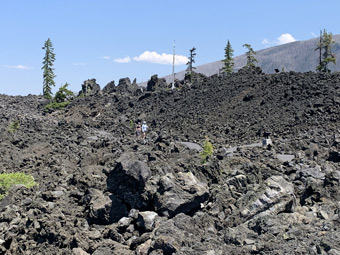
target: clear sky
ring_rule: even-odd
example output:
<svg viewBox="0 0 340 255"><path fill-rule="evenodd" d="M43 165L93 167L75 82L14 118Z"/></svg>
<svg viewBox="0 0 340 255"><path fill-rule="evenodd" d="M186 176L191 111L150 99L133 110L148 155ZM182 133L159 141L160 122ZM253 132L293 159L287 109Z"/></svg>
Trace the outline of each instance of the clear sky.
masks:
<svg viewBox="0 0 340 255"><path fill-rule="evenodd" d="M79 91L84 80L95 78L102 88L113 79L117 85L120 78L128 77L132 80L137 77L137 82L147 81L154 74L158 74L160 77L172 73L172 61L173 43L175 39L177 60L176 71L184 70L189 51L192 47L196 47L195 66L223 59L225 48L228 38L234 50L234 56L244 54L245 48L241 46L246 43L251 44L255 51L296 40L306 40L316 37L322 28L334 34L340 34L339 18L340 0L287 0L283 1L269 0L244 0L240 1L228 0L172 0L46 0L0 0L0 93L11 95L41 94L43 81L41 68L44 54L42 47L49 37L52 41L56 58L54 68L56 85L53 92L68 81L71 91Z"/></svg>

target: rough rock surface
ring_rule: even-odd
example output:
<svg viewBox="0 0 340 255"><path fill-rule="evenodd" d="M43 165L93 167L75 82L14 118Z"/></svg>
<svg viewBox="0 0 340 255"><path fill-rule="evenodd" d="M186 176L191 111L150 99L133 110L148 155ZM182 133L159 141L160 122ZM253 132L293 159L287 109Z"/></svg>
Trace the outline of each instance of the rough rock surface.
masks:
<svg viewBox="0 0 340 255"><path fill-rule="evenodd" d="M168 88L168 84L167 86L165 79L160 79L159 80L158 75L153 75L150 79L147 84L146 90L149 91L154 91L162 89L164 89Z"/></svg>
<svg viewBox="0 0 340 255"><path fill-rule="evenodd" d="M96 83L96 79L91 79L84 81L84 83L82 84L82 88L80 92L79 91L79 95L87 96L94 95L100 92L100 86Z"/></svg>
<svg viewBox="0 0 340 255"><path fill-rule="evenodd" d="M39 185L29 189L15 184L0 202L0 254L63 254L86 255L121 254L176 255L271 254L340 254L340 222L340 156L340 73L282 73L267 75L259 69L241 71L225 77L196 75L189 88L183 81L174 91L153 76L149 91L144 92L128 79L122 79L117 87L109 83L102 92L94 80L84 81L84 97L75 98L65 109L45 114L42 107L48 102L40 96L15 97L0 94L0 173L23 172L32 175ZM206 135L215 147L215 153L203 164L199 149L193 149L187 144L202 148ZM135 124L137 120L146 120L150 129L146 140L135 136ZM273 144L266 147L258 146L264 132L270 132ZM20 122L19 128L13 132L7 131L14 121ZM293 155L289 161L279 160L277 155Z"/></svg>

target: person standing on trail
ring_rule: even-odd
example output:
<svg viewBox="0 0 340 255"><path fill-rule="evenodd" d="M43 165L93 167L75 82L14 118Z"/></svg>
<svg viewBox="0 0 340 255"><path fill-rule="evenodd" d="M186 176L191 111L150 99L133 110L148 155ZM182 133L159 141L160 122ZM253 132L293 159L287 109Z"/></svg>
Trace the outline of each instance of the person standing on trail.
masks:
<svg viewBox="0 0 340 255"><path fill-rule="evenodd" d="M138 121L136 127L136 135L137 137L141 135L142 131L142 127L140 121Z"/></svg>
<svg viewBox="0 0 340 255"><path fill-rule="evenodd" d="M146 135L148 128L148 124L147 126L146 121L143 121L142 125L141 129L142 127L143 139L146 139Z"/></svg>

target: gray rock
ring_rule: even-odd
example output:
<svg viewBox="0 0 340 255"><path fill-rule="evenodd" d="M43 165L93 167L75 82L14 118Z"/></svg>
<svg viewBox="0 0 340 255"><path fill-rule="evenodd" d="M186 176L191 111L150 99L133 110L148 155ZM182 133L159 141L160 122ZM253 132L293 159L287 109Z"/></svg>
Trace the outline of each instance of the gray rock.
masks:
<svg viewBox="0 0 340 255"><path fill-rule="evenodd" d="M142 229L144 231L149 232L153 230L155 226L155 222L158 215L157 213L150 211L145 211L143 212L139 212L137 223L138 227Z"/></svg>
<svg viewBox="0 0 340 255"><path fill-rule="evenodd" d="M167 88L167 85L165 79L160 79L159 80L158 75L153 75L150 79L147 84L146 90L149 91L153 91L161 89L163 89Z"/></svg>
<svg viewBox="0 0 340 255"><path fill-rule="evenodd" d="M325 177L325 173L322 172L320 167L318 166L311 168L304 168L300 170L297 171L296 175L296 179L300 179L304 182L306 182L309 177L319 180L323 180Z"/></svg>
<svg viewBox="0 0 340 255"><path fill-rule="evenodd" d="M73 248L72 250L72 254L75 255L91 255L83 250L84 249L79 248Z"/></svg>
<svg viewBox="0 0 340 255"><path fill-rule="evenodd" d="M112 195L108 196L109 195L104 195L102 191L95 189L89 189L88 194L86 195L89 202L89 216L92 222L96 224L110 224L117 221L127 214L127 210L126 207L119 199Z"/></svg>
<svg viewBox="0 0 340 255"><path fill-rule="evenodd" d="M287 205L291 203L293 199L294 189L293 184L287 181L281 176L272 176L264 181L265 188L256 194L255 199L249 203L241 213L242 217L247 219L255 216L262 216L268 214L276 214L281 211L286 209Z"/></svg>
<svg viewBox="0 0 340 255"><path fill-rule="evenodd" d="M108 83L102 90L103 93L107 94L115 92L116 88L115 83L116 82L112 81Z"/></svg>
<svg viewBox="0 0 340 255"><path fill-rule="evenodd" d="M145 186L147 181L151 176L151 170L145 163L138 160L134 159L134 154L130 153L126 153L121 156L117 161L116 167L110 172L107 180L108 190L115 194L119 198L133 208L138 209L142 209L147 206L147 201L142 195Z"/></svg>
<svg viewBox="0 0 340 255"><path fill-rule="evenodd" d="M101 238L101 234L99 230L95 229L90 229L92 230L88 232L88 237L93 240Z"/></svg>
<svg viewBox="0 0 340 255"><path fill-rule="evenodd" d="M191 212L200 208L200 204L205 202L209 197L209 193L207 187L207 185L201 182L190 172L182 173L184 172L180 172L175 175L170 173L160 178L160 184L158 192L156 195L155 204L156 211L162 215L171 217L179 213L187 213Z"/></svg>
<svg viewBox="0 0 340 255"><path fill-rule="evenodd" d="M181 142L181 144L185 146L191 150L195 150L199 152L202 151L202 147L198 144L190 142Z"/></svg>
<svg viewBox="0 0 340 255"><path fill-rule="evenodd" d="M82 95L87 96L94 95L100 92L100 86L96 83L96 79L89 79L83 82L85 83L82 84L82 88L78 95Z"/></svg>
<svg viewBox="0 0 340 255"><path fill-rule="evenodd" d="M139 210L133 209L132 208L129 212L128 216L134 219L135 220L137 220L139 212Z"/></svg>
<svg viewBox="0 0 340 255"><path fill-rule="evenodd" d="M321 210L318 214L318 215L321 219L328 220L329 218L328 214L326 214L328 213L323 210Z"/></svg>
<svg viewBox="0 0 340 255"><path fill-rule="evenodd" d="M121 228L125 229L126 228L130 225L133 220L132 218L128 217L122 217L118 222L118 227Z"/></svg>

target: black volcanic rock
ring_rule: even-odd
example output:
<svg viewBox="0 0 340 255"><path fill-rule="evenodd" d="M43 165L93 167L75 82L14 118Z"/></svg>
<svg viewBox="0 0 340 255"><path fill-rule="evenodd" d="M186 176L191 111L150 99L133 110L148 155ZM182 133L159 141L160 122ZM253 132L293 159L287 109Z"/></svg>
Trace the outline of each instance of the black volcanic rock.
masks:
<svg viewBox="0 0 340 255"><path fill-rule="evenodd" d="M145 163L138 160L134 160L134 155L130 153L128 154L123 154L118 160L117 166L110 172L107 181L107 188L131 208L141 209L146 208L147 202L142 196L143 191L147 181L151 176L151 172L149 168Z"/></svg>
<svg viewBox="0 0 340 255"><path fill-rule="evenodd" d="M168 87L166 82L165 79L160 79L159 80L158 75L153 75L150 79L147 84L146 90L149 91L153 91L161 89L166 89Z"/></svg>
<svg viewBox="0 0 340 255"><path fill-rule="evenodd" d="M107 94L115 92L116 88L115 83L116 82L112 81L108 83L102 90L102 92Z"/></svg>
<svg viewBox="0 0 340 255"><path fill-rule="evenodd" d="M256 71L234 73L230 75L208 77L197 74L190 87L182 81L177 89L167 89L154 77L152 91L128 90L136 84L124 78L117 87L112 83L103 89L103 95L96 90L95 81L88 81L83 84L92 84L90 95L74 99L67 108L46 115L42 110L47 101L39 96L15 97L0 95L0 173L23 172L32 176L39 185L29 189L15 184L0 202L0 254L244 254L339 254L340 247L337 241L340 237L339 226L340 175L339 151L340 73L329 74L284 72L269 75ZM214 153L204 162L199 151L191 149L203 147L207 136L213 145ZM149 126L147 139L135 136L136 120L146 120ZM262 135L269 132L273 142L272 146L262 147ZM21 123L14 132L9 127L16 122Z"/></svg>
<svg viewBox="0 0 340 255"><path fill-rule="evenodd" d="M100 92L100 86L96 83L96 79L89 79L83 82L85 83L82 84L82 88L78 95L82 95L87 96L94 95Z"/></svg>

